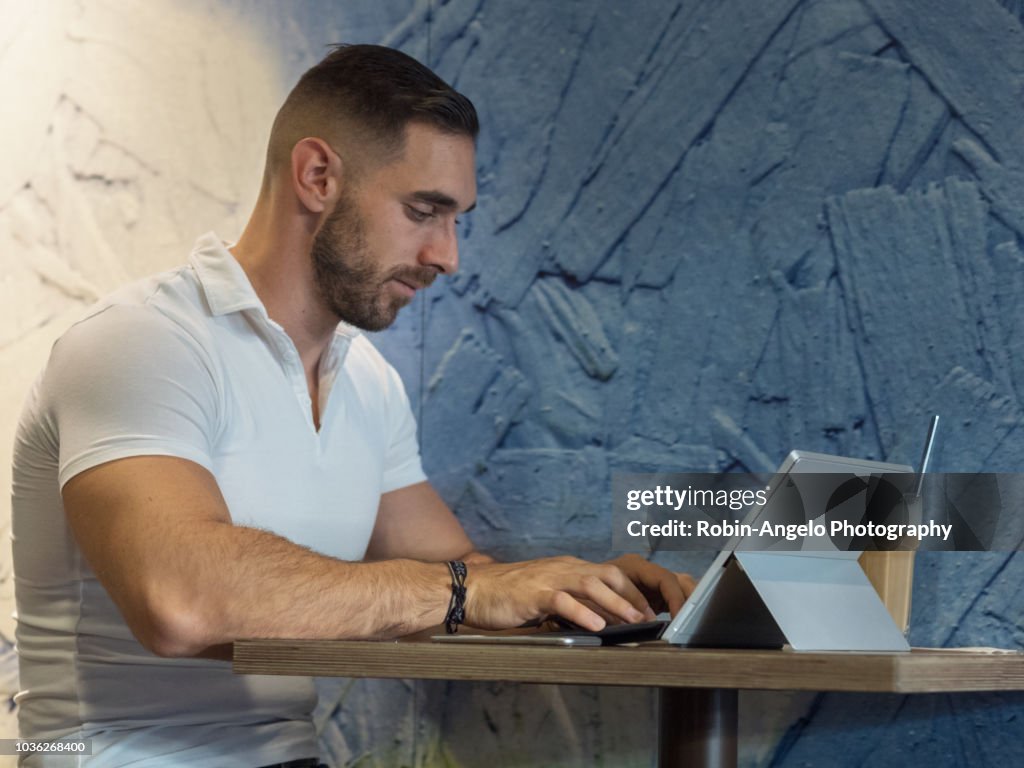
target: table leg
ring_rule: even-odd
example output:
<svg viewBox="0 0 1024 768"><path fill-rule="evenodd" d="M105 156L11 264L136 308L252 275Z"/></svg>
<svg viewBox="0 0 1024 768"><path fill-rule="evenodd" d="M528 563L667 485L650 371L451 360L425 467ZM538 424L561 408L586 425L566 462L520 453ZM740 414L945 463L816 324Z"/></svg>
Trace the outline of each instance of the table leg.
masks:
<svg viewBox="0 0 1024 768"><path fill-rule="evenodd" d="M658 734L659 748L658 767L664 768L737 768L738 690L732 689L660 688L659 693L659 719Z"/></svg>

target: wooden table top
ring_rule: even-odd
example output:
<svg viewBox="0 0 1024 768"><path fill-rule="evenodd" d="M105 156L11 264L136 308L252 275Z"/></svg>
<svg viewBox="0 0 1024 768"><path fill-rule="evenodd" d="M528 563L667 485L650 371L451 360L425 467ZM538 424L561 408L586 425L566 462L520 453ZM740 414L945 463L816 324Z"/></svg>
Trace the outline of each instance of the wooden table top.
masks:
<svg viewBox="0 0 1024 768"><path fill-rule="evenodd" d="M239 674L258 674L491 681L636 686L907 693L1024 690L1024 653L918 649L905 653L831 653L766 650L692 649L655 642L632 647L563 647L503 645L456 645L417 641L394 642L311 640L243 640L235 642L233 668Z"/></svg>

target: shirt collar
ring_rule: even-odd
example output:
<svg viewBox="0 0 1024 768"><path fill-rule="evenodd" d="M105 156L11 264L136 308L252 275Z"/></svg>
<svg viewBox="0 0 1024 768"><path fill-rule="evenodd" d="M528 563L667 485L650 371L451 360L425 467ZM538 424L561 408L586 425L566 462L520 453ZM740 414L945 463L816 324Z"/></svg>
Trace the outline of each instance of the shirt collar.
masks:
<svg viewBox="0 0 1024 768"><path fill-rule="evenodd" d="M241 266L227 248L226 244L213 232L208 232L198 239L191 254L190 261L195 270L213 316L219 316L248 309L255 309L266 318L266 309L260 300Z"/></svg>

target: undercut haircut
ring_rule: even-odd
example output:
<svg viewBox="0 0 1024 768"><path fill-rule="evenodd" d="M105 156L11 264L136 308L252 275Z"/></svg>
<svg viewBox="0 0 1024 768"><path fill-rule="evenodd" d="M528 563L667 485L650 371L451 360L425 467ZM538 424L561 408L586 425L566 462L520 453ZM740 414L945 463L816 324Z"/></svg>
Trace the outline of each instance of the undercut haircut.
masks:
<svg viewBox="0 0 1024 768"><path fill-rule="evenodd" d="M292 148L303 138L318 137L328 142L356 175L369 161L388 162L403 152L406 126L412 122L424 123L446 133L476 138L480 129L477 114L472 102L415 59L397 50L381 46L361 45L336 45L324 59L306 72L292 90L278 113L273 125L267 153L266 182L282 167L290 165Z"/></svg>

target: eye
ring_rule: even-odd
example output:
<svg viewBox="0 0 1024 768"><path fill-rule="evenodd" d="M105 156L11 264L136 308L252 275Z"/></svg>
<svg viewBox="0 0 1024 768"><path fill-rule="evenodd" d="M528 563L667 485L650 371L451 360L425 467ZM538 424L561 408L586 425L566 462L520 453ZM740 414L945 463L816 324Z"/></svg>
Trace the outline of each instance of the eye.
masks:
<svg viewBox="0 0 1024 768"><path fill-rule="evenodd" d="M421 223L429 220L435 217L436 215L432 209L428 210L421 209L409 204L406 205L407 214L411 220Z"/></svg>

